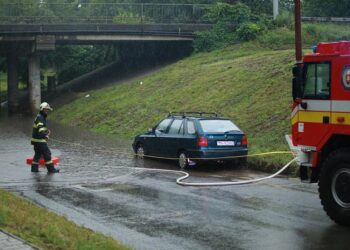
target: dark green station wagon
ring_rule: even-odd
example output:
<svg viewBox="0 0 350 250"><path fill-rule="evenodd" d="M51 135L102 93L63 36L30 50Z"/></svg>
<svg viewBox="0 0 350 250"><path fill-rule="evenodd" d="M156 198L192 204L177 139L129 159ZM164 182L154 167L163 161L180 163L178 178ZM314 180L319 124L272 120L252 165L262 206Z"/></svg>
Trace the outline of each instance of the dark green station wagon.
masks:
<svg viewBox="0 0 350 250"><path fill-rule="evenodd" d="M192 112L187 112L183 113L172 113L158 123L154 128L150 129L147 133L136 136L132 145L136 155L141 158L146 157L161 158L177 160L181 169L207 162L226 162L232 164L241 164L246 162L246 157L248 152L246 136L231 120L219 117L214 113Z"/></svg>

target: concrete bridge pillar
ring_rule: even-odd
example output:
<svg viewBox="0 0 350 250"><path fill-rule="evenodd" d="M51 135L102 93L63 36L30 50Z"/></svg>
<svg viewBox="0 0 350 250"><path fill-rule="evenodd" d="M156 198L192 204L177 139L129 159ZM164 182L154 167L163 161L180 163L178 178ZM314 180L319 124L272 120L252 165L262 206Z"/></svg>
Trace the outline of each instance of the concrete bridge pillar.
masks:
<svg viewBox="0 0 350 250"><path fill-rule="evenodd" d="M34 53L32 54L31 54L28 61L29 63L29 101L31 110L34 115L39 109L39 108L41 101L41 96L40 75L40 58L38 53Z"/></svg>
<svg viewBox="0 0 350 250"><path fill-rule="evenodd" d="M9 49L8 47L7 60L8 76L7 80L8 90L7 96L8 94L8 109L10 114L15 112L18 111L19 107L19 62L18 55L16 52L16 48L14 47L10 47Z"/></svg>

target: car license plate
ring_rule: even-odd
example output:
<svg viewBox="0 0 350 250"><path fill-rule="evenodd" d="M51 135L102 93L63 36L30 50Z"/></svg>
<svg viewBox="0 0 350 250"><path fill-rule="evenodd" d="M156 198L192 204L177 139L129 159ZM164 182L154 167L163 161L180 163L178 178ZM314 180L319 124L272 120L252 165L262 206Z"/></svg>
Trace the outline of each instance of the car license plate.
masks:
<svg viewBox="0 0 350 250"><path fill-rule="evenodd" d="M234 141L217 141L217 146L234 146L235 145Z"/></svg>

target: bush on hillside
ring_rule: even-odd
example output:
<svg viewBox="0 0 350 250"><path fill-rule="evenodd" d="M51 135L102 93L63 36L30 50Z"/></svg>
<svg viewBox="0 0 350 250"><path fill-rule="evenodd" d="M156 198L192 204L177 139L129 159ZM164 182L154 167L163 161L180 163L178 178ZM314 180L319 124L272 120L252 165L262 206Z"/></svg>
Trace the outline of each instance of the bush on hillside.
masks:
<svg viewBox="0 0 350 250"><path fill-rule="evenodd" d="M209 31L197 32L195 34L196 36L193 44L195 52L206 52L223 47L234 42L235 38L234 32L233 31L231 27L231 30L227 24L225 24L227 23L219 22L210 30Z"/></svg>
<svg viewBox="0 0 350 250"><path fill-rule="evenodd" d="M274 22L274 24L278 27L284 27L293 30L294 28L294 16L292 12L290 12L284 11L280 13Z"/></svg>
<svg viewBox="0 0 350 250"><path fill-rule="evenodd" d="M222 22L237 24L250 20L251 16L251 11L249 7L247 5L239 3L233 5L225 3L219 2L214 5L208 9L208 13L207 16L210 21L215 23Z"/></svg>
<svg viewBox="0 0 350 250"><path fill-rule="evenodd" d="M241 41L248 41L256 38L259 33L271 24L266 17L253 15L249 7L241 3L233 4L221 3L219 2L212 6L208 11L207 17L215 24L210 31L197 32L194 42L194 48L195 52L208 51L224 47L230 44Z"/></svg>
<svg viewBox="0 0 350 250"><path fill-rule="evenodd" d="M248 22L244 22L246 23L241 24L237 30L236 30L235 34L238 40L243 41L245 41L254 40L262 30L262 28L256 23Z"/></svg>

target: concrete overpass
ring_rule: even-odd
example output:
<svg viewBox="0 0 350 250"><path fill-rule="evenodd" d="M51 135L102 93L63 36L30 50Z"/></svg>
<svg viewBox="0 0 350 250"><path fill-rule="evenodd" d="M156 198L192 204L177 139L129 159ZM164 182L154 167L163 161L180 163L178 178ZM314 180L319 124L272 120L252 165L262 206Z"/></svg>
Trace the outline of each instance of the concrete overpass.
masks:
<svg viewBox="0 0 350 250"><path fill-rule="evenodd" d="M65 11L73 14L58 18L56 13L49 16L44 16L40 13L28 15L19 15L18 8L41 10L43 3L39 3L35 6L8 4L3 7L9 10L7 16L0 16L0 53L6 55L8 68L8 104L10 112L17 111L19 104L18 73L19 47L27 47L29 83L29 102L32 112L36 112L41 102L40 73L40 54L53 50L60 44L83 44L114 43L132 41L163 41L186 42L193 40L194 32L208 29L212 26L203 20L205 5L181 4L107 4L83 4L60 4L44 5L45 9ZM133 19L122 20L119 13L124 13L126 9ZM91 16L91 11L102 11L103 15ZM85 8L86 12L81 13L77 11ZM169 20L169 16L175 18ZM180 12L182 18L178 16Z"/></svg>
<svg viewBox="0 0 350 250"><path fill-rule="evenodd" d="M38 37L47 37L56 43L61 44L68 44L75 43L82 44L87 43L115 41L133 41L137 40L142 41L171 41L192 40L195 31L206 30L212 26L209 24L12 24L6 25L0 24L0 42L35 42Z"/></svg>

